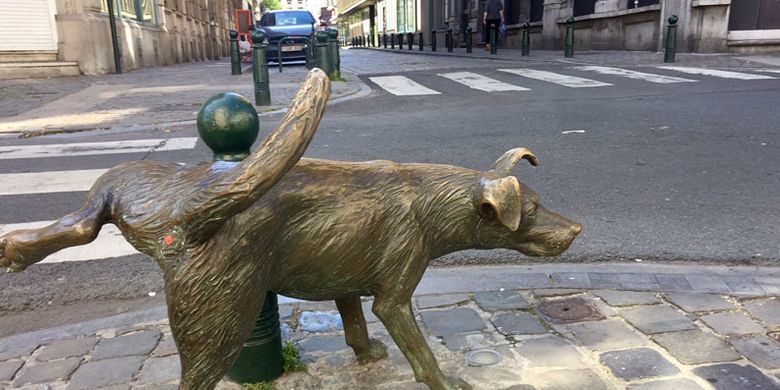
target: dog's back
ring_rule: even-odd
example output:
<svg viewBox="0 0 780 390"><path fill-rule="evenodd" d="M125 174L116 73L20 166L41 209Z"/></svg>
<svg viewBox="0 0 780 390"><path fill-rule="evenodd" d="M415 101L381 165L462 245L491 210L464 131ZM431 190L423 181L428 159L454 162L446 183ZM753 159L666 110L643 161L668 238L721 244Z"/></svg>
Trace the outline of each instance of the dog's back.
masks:
<svg viewBox="0 0 780 390"><path fill-rule="evenodd" d="M478 172L459 167L431 164L403 164L386 161L373 161L356 163L324 160L302 159L286 176L237 222L264 226L256 233L272 241L274 268L271 273L281 285L274 285L275 290L289 295L310 299L354 293L370 294L376 282L398 272L404 258L398 258L403 252L425 250L426 232L432 228L438 230L441 226L421 226L438 222L429 220L459 204L467 207L469 190L467 183L475 183Z"/></svg>

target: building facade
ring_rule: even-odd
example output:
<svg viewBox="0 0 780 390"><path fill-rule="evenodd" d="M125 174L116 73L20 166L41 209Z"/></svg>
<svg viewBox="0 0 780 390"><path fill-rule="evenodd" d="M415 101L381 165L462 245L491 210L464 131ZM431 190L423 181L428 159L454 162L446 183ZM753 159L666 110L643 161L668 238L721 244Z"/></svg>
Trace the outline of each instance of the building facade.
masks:
<svg viewBox="0 0 780 390"><path fill-rule="evenodd" d="M530 23L531 47L539 49L563 49L566 18L573 17L576 50L639 50L662 51L668 18L673 15L678 16L677 50L687 52L780 52L780 0L503 0L508 33L501 44L505 47L520 48L523 23ZM342 0L338 2L339 17L351 20L341 32L350 35L390 32L424 32L428 44L431 30L442 32L452 28L456 44L465 44L466 27L472 27L473 42L484 43L482 17L487 0ZM438 43L443 45L443 34L438 34Z"/></svg>
<svg viewBox="0 0 780 390"><path fill-rule="evenodd" d="M220 58L229 54L229 31L234 25L234 11L242 7L242 0L111 0L114 11L118 46L122 68L127 70L186 62ZM114 48L108 14L109 0L1 0L0 5L0 61L6 64L23 61L27 63L55 61L67 64L76 64L81 74L101 74L115 71ZM19 12L24 12L23 20L33 20L35 23L20 23L17 18ZM30 9L40 14L30 15Z"/></svg>

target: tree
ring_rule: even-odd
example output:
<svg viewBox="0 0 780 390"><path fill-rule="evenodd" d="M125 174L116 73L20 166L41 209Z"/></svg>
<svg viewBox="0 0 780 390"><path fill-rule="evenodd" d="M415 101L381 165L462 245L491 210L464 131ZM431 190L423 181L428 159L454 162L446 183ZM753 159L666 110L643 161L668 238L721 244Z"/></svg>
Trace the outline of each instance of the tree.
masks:
<svg viewBox="0 0 780 390"><path fill-rule="evenodd" d="M280 0L262 0L261 2L266 11L277 10L281 9L282 8Z"/></svg>

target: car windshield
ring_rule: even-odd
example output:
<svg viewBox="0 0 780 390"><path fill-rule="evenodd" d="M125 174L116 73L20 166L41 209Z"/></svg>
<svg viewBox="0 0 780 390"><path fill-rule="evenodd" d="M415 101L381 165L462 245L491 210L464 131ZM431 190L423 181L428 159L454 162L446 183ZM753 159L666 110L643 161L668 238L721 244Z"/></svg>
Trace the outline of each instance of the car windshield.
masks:
<svg viewBox="0 0 780 390"><path fill-rule="evenodd" d="M279 26L302 25L310 25L316 22L310 13L305 11L284 11L286 12L267 13L261 18L260 25L263 26Z"/></svg>

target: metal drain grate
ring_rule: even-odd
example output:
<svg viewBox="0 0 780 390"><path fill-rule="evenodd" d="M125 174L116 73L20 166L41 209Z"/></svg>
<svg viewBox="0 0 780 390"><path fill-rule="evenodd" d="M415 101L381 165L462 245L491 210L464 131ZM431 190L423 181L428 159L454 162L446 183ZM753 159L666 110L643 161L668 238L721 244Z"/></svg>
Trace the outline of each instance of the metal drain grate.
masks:
<svg viewBox="0 0 780 390"><path fill-rule="evenodd" d="M547 321L554 324L570 323L584 321L591 321L604 319L604 316L591 304L581 297L576 297L572 298L540 301L535 305L540 315Z"/></svg>

